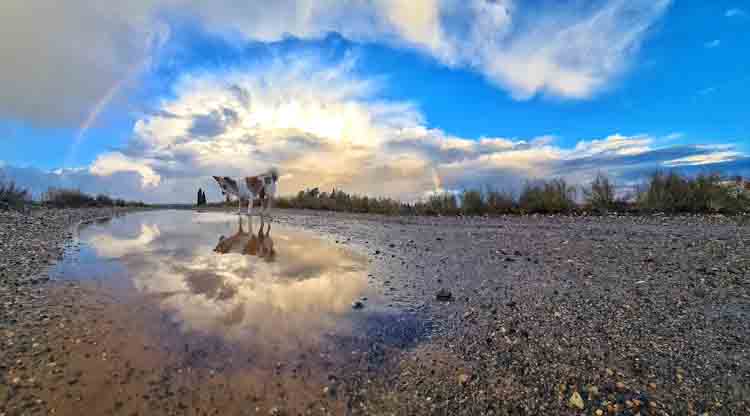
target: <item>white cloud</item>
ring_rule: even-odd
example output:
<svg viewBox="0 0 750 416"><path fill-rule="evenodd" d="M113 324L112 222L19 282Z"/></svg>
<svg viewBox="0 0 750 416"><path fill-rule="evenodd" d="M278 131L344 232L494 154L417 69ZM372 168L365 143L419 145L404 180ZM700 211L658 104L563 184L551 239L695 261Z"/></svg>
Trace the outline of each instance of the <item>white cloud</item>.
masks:
<svg viewBox="0 0 750 416"><path fill-rule="evenodd" d="M128 172L134 172L139 174L141 178L141 182L144 187L148 187L157 186L161 180L160 176L156 173L152 167L142 161L133 160L118 152L114 152L100 155L93 163L89 170L91 174L99 176L110 176L114 173L123 171Z"/></svg>
<svg viewBox="0 0 750 416"><path fill-rule="evenodd" d="M663 14L670 1L608 1L601 7L591 12L569 18L562 16L545 16L532 23L533 27L525 30L515 30L508 35L491 43L489 47L480 48L474 58L479 69L493 81L509 89L516 98L523 99L528 98L540 92L567 98L587 98L606 87L609 82L628 68L634 55L654 21ZM474 40L492 38L491 26L486 32L479 33Z"/></svg>
<svg viewBox="0 0 750 416"><path fill-rule="evenodd" d="M125 239L113 237L111 234L104 233L94 235L89 238L89 242L96 252L98 256L108 258L120 258L135 253L142 253L144 248L156 240L161 235L158 224L148 224L142 223L137 237Z"/></svg>
<svg viewBox="0 0 750 416"><path fill-rule="evenodd" d="M574 148L561 147L553 135L526 139L494 137L466 138L452 136L429 126L420 112L410 103L381 100L379 83L356 75L356 59L350 58L328 66L311 54L280 57L250 70L184 77L176 86L172 99L165 100L158 110L136 122L133 141L123 150L101 155L86 171L70 170L55 175L72 183L83 183L85 192L114 191L128 198L164 202L191 202L198 186L205 188L210 199L221 198L210 175L251 175L276 165L282 173L281 194L289 194L308 187L342 188L350 192L391 196L411 200L437 190L457 190L465 187L490 185L513 189L529 179L561 176L579 184L601 169L616 176L648 171L661 166L684 166L715 162L727 162L744 156L730 147L708 148L675 144L682 136L674 134L665 137L614 134L599 140L580 140Z"/></svg>
<svg viewBox="0 0 750 416"><path fill-rule="evenodd" d="M471 0L466 2L451 0L418 0L407 2L392 0L380 0L369 3L369 8L358 1L284 1L262 6L248 5L244 13L237 13L236 7L228 8L221 2L212 2L210 7L199 5L192 9L208 22L208 27L221 32L229 19L231 27L249 39L267 41L279 40L286 34L304 38L320 37L331 30L351 39L382 42L415 48L431 55L444 64L477 70L493 82L507 89L517 99L527 99L539 93L568 98L587 98L604 88L615 77L625 71L653 23L661 17L670 4L670 0L608 0L595 7L571 6L542 10L510 0Z"/></svg>
<svg viewBox="0 0 750 416"><path fill-rule="evenodd" d="M747 12L742 9L736 8L729 8L725 13L725 17L730 17L728 18L735 17L745 17L747 16Z"/></svg>
<svg viewBox="0 0 750 416"><path fill-rule="evenodd" d="M704 44L706 48L710 48L709 49L718 47L719 45L720 47L721 41L718 39L714 39L714 40L707 42Z"/></svg>
<svg viewBox="0 0 750 416"><path fill-rule="evenodd" d="M605 154L621 156L632 155L636 155L650 151L655 138L646 135L628 136L623 136L619 134L615 134L602 140L582 141L577 144L570 156L574 158L595 156Z"/></svg>
<svg viewBox="0 0 750 416"><path fill-rule="evenodd" d="M633 63L634 56L652 26L665 12L671 0L608 0L594 6L551 7L544 10L512 0L412 0L407 2L398 0L285 0L270 2L219 0L211 2L189 2L185 0L137 0L125 2L92 2L81 0L51 2L44 0L5 0L0 7L0 53L5 59L0 81L4 91L0 100L0 116L43 124L82 124L82 130L90 125L109 100L116 99L120 90L132 88L138 73L147 69L158 48L168 37L168 27L162 17L175 14L192 17L206 29L236 39L269 42L277 41L289 35L305 39L319 38L330 32L337 32L351 40L374 42L419 50L433 57L442 64L475 70L519 99L527 99L540 93L567 98L586 98L605 88Z"/></svg>
<svg viewBox="0 0 750 416"><path fill-rule="evenodd" d="M664 165L669 167L690 166L699 166L732 161L742 156L741 152L731 151L718 151L708 154L704 154L675 159L664 162Z"/></svg>

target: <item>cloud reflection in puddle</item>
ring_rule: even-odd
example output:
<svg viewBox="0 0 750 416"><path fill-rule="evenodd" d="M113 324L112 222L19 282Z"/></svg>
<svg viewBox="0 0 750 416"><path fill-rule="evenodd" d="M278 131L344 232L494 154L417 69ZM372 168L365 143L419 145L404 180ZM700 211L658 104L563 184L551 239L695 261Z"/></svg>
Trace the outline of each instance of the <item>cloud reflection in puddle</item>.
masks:
<svg viewBox="0 0 750 416"><path fill-rule="evenodd" d="M316 340L326 332L347 330L350 324L344 316L351 313L351 302L367 293L366 261L363 257L326 242L309 233L274 224L271 229L260 234L246 221L238 231L238 218L221 213L195 213L187 211L164 211L132 214L114 219L111 223L92 225L81 230L79 239L95 253L85 261L124 266L136 294L155 299L180 324L183 331L222 336L228 340L280 345Z"/></svg>

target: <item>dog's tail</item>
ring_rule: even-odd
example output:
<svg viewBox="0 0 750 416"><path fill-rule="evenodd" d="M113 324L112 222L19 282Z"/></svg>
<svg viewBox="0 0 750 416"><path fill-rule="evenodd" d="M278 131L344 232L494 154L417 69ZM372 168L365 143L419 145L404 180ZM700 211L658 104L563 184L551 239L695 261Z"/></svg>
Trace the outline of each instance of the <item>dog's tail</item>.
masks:
<svg viewBox="0 0 750 416"><path fill-rule="evenodd" d="M277 168L275 167L273 167L269 169L269 173L270 173L274 182L277 182L279 178L279 172Z"/></svg>

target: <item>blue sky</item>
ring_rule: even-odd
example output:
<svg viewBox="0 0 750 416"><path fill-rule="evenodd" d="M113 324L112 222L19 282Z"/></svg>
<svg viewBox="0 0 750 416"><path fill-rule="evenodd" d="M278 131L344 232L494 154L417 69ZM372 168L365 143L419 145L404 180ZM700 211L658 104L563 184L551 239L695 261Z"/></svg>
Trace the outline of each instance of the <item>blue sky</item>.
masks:
<svg viewBox="0 0 750 416"><path fill-rule="evenodd" d="M741 1L495 1L428 0L405 3L382 1L368 7L326 2L288 1L269 8L253 1L242 7L221 0L210 6L176 7L174 3L140 0L127 7L110 4L94 10L75 0L62 10L45 9L43 2L11 2L5 24L18 33L0 41L0 49L9 50L17 64L0 70L0 84L7 93L0 102L0 160L6 175L40 192L47 183L153 201L190 201L198 185L210 188L210 174L254 174L273 165L281 168L287 193L308 186L335 186L359 192L415 199L434 191L486 185L511 188L526 180L556 175L581 184L602 169L625 185L658 168L750 174L750 130L750 43L750 6ZM31 24L50 30L40 36L22 37Z"/></svg>

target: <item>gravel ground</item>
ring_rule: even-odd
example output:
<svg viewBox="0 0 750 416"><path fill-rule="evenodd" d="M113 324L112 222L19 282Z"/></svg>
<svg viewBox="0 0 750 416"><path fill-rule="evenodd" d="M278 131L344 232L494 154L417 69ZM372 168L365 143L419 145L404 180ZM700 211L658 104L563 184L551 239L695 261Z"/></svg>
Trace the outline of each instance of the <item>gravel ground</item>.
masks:
<svg viewBox="0 0 750 416"><path fill-rule="evenodd" d="M0 352L0 414L23 414L44 409L45 403L24 387L34 387L38 382L32 377L22 377L41 364L43 356L48 354L56 340L48 335L51 326L64 326L76 309L76 299L69 299L65 302L51 302L49 294L57 288L49 284L45 270L63 256L66 246L73 234L73 226L81 222L119 214L124 211L103 208L66 210L50 209L36 209L27 213L12 211L0 211Z"/></svg>
<svg viewBox="0 0 750 416"><path fill-rule="evenodd" d="M363 359L344 361L336 371L337 404L308 406L306 413L479 415L494 414L747 415L750 409L750 222L747 218L704 217L612 217L393 218L365 215L278 211L276 221L312 230L329 240L367 254L371 262L371 286L420 323L403 326L386 322L372 329ZM99 353L88 323L106 301L70 285L44 281L44 268L58 258L72 223L104 214L96 211L39 211L30 217L14 213L0 212L0 380L0 414L45 414L53 408L75 407L79 380L86 377L74 363L79 339L89 340L86 354ZM138 411L113 393L96 413L127 414L188 414L175 398L192 394L183 388L174 393L164 389L156 399L165 403ZM283 397L278 407L245 407L247 414L284 414ZM419 333L395 347L391 328ZM131 383L152 383L130 374L128 366L112 369ZM208 403L219 409L213 395L227 385L212 383ZM124 382L108 386L112 390L123 389ZM217 413L194 408L195 415ZM108 322L114 332L120 324Z"/></svg>
<svg viewBox="0 0 750 416"><path fill-rule="evenodd" d="M381 271L377 283L406 305L419 305L425 320L434 324L431 339L410 350L397 360L396 367L372 382L362 383L362 377L354 377L353 409L371 413L418 414L671 414L749 414L750 408L750 229L747 218L703 217L510 217L495 219L377 218L372 216L299 214L280 219L334 236L370 254ZM453 302L440 302L435 297L442 288L452 293Z"/></svg>

